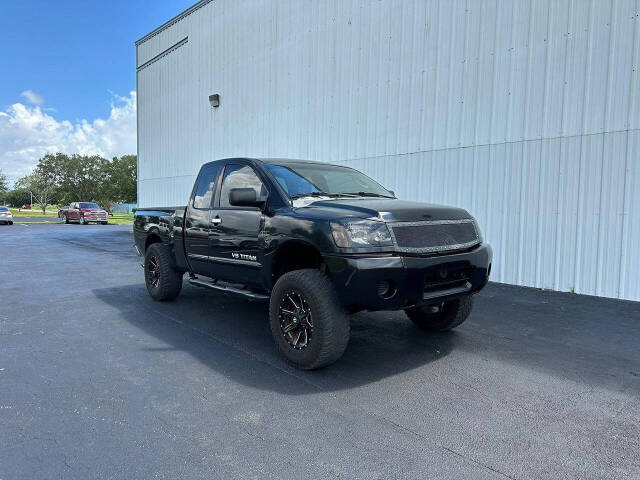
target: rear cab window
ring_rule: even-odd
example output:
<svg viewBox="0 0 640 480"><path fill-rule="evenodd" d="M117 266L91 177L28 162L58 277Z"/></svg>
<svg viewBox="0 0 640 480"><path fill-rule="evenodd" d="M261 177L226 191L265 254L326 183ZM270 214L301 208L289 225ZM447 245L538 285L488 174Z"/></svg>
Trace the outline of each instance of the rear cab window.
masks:
<svg viewBox="0 0 640 480"><path fill-rule="evenodd" d="M198 209L211 209L213 204L213 199L215 198L217 179L222 167L222 163L213 163L203 167L198 177L197 182L192 195L192 207Z"/></svg>

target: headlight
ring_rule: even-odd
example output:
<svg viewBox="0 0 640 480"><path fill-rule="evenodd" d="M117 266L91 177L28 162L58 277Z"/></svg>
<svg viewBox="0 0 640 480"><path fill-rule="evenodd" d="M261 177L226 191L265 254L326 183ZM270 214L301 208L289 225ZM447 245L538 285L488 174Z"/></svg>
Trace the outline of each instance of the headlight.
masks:
<svg viewBox="0 0 640 480"><path fill-rule="evenodd" d="M337 223L331 222L332 234L335 242L338 247L345 248L379 247L393 245L392 238L386 223L366 220L347 220L342 223Z"/></svg>
<svg viewBox="0 0 640 480"><path fill-rule="evenodd" d="M482 233L480 229L479 225L475 218L473 218L473 222L478 238L478 239L481 243L484 241L483 238Z"/></svg>

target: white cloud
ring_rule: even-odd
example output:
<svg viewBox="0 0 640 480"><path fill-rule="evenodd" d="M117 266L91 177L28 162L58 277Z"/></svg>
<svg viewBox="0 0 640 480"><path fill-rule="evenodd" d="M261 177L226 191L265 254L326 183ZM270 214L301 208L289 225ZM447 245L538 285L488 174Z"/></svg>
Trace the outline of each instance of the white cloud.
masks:
<svg viewBox="0 0 640 480"><path fill-rule="evenodd" d="M90 122L86 120L73 123L67 120L58 120L48 114L38 105L30 106L19 103L12 105L5 111L0 111L0 168L12 181L31 172L40 157L47 153L64 152L62 153L96 154L109 158L126 154L136 154L136 92L130 92L129 97L122 97L114 94L109 117L105 119L98 118Z"/></svg>
<svg viewBox="0 0 640 480"><path fill-rule="evenodd" d="M31 90L26 90L21 93L21 96L25 98L29 103L36 105L41 105L44 101L42 96L36 93Z"/></svg>

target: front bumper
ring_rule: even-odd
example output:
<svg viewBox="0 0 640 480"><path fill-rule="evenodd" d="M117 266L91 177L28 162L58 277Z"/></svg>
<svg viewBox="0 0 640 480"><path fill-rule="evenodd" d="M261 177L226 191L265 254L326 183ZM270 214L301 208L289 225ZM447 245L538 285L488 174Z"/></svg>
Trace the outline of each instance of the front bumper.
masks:
<svg viewBox="0 0 640 480"><path fill-rule="evenodd" d="M345 307L356 310L397 310L412 306L433 304L478 292L488 283L492 259L492 248L487 244L482 244L470 251L437 256L367 255L325 255L324 259L340 300ZM380 283L385 281L390 288L385 294L385 285Z"/></svg>

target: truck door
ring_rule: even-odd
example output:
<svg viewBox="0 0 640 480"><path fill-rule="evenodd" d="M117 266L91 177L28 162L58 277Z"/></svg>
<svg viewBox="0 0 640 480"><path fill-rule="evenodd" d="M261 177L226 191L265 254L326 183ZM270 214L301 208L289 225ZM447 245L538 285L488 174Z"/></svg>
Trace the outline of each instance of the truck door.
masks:
<svg viewBox="0 0 640 480"><path fill-rule="evenodd" d="M216 195L216 187L223 164L218 162L203 166L196 181L185 215L185 248L189 264L193 272L208 276L215 277L214 266L209 260L209 249L210 217L214 200Z"/></svg>
<svg viewBox="0 0 640 480"><path fill-rule="evenodd" d="M255 188L257 198L266 198L267 190L264 184L256 172L249 164L233 162L226 165L223 175L216 205L211 214L211 228L209 257L210 261L216 265L215 269L220 279L252 285L259 285L261 281L260 270L262 266L261 249L259 249L259 235L263 222L263 213L261 209L256 207L239 207L231 206L229 202L229 192L235 188Z"/></svg>
<svg viewBox="0 0 640 480"><path fill-rule="evenodd" d="M74 221L79 219L78 203L76 202L72 202L69 207L69 208L66 213L68 219L70 220L74 220Z"/></svg>

